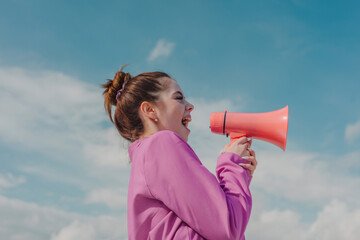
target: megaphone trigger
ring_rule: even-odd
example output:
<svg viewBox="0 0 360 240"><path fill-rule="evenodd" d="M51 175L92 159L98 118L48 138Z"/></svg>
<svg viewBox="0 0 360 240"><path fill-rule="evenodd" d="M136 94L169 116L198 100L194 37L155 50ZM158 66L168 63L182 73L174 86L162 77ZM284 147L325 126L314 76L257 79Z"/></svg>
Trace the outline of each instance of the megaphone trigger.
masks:
<svg viewBox="0 0 360 240"><path fill-rule="evenodd" d="M246 137L246 134L239 132L231 132L230 134L230 138L231 144L237 140L238 139L242 137Z"/></svg>

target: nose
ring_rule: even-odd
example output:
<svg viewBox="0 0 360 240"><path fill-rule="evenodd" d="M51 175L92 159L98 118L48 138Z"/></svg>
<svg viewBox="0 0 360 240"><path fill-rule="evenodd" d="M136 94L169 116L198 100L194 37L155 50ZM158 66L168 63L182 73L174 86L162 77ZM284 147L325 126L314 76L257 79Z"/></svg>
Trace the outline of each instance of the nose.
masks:
<svg viewBox="0 0 360 240"><path fill-rule="evenodd" d="M194 105L190 104L192 103L187 102L186 107L186 111L190 112L189 113L194 109Z"/></svg>

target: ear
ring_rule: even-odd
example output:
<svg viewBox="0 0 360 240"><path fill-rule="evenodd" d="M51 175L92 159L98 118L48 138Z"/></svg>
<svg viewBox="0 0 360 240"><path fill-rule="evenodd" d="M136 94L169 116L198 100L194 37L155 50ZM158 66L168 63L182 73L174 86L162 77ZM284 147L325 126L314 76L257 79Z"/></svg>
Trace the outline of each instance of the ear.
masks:
<svg viewBox="0 0 360 240"><path fill-rule="evenodd" d="M140 107L140 111L143 116L148 118L152 120L153 120L157 119L157 117L155 109L155 105L152 103L145 101L141 103Z"/></svg>

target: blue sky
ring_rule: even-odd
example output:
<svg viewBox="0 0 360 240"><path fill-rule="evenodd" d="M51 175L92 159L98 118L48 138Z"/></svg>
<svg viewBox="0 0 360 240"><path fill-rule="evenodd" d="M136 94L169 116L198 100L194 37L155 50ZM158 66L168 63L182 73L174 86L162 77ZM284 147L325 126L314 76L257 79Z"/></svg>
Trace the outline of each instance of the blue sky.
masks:
<svg viewBox="0 0 360 240"><path fill-rule="evenodd" d="M217 155L228 139L211 134L208 129L208 115L215 111L264 112L278 109L288 105L290 110L287 150L283 152L267 143L254 141L253 147L257 154L259 165L252 183L254 202L253 212L246 235L248 239L337 239L342 238L353 239L359 235L360 197L360 90L359 3L355 1L185 1L178 2L158 1L29 1L15 0L0 3L0 158L0 201L1 223L0 234L9 239L76 239L79 235L84 239L126 239L126 193L130 167L127 156L126 144L117 134L104 113L100 85L107 78L112 78L117 69L128 63L127 71L134 75L146 71L162 70L168 73L178 81L188 99L195 105L189 142L209 170L213 172Z"/></svg>

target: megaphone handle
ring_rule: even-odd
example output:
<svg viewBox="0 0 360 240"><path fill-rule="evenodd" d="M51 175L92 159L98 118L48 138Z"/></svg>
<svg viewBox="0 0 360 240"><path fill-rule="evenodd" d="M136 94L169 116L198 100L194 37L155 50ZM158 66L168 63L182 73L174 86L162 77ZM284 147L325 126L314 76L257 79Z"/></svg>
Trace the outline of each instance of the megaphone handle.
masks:
<svg viewBox="0 0 360 240"><path fill-rule="evenodd" d="M231 143L229 144L231 144L237 140L238 139L242 137L246 137L246 134L244 133L232 133L234 132L230 133L230 139Z"/></svg>

